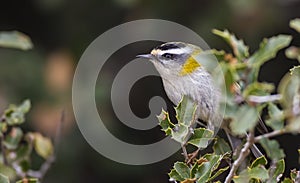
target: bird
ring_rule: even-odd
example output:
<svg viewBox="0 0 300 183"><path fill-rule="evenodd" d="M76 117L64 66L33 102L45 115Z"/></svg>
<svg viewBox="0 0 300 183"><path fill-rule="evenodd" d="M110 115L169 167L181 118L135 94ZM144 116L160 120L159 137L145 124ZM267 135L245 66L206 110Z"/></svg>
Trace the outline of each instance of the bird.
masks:
<svg viewBox="0 0 300 183"><path fill-rule="evenodd" d="M207 70L196 58L203 50L199 47L192 44L181 42L168 42L157 46L158 47L153 48L151 52L146 54L136 55L140 58L145 58L151 61L161 77L165 92L174 105L178 105L183 97L186 96L193 100L197 107L196 114L195 112L196 117L202 121L206 122L207 129L217 132L219 126L220 127L223 120L221 113L219 111L222 92L220 90L216 85L211 74ZM226 126L224 130L226 134L233 151L237 149L242 143L241 139L234 136L229 132ZM256 157L262 156L262 154L258 148L254 144L251 148L252 153Z"/></svg>
<svg viewBox="0 0 300 183"><path fill-rule="evenodd" d="M220 90L215 85L211 74L196 60L196 56L202 52L201 48L192 44L181 42L167 42L156 47L148 54L137 55L137 57L149 59L153 64L161 77L165 92L174 105L178 105L184 95L193 100L197 106L196 117L202 121L207 122L207 128L214 131L222 119L221 115L218 111L220 98Z"/></svg>

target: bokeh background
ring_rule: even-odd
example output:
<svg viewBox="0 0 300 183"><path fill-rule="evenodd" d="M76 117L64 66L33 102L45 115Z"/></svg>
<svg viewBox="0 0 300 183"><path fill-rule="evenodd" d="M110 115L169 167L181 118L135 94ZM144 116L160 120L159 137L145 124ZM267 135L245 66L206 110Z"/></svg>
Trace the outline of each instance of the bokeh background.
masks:
<svg viewBox="0 0 300 183"><path fill-rule="evenodd" d="M71 89L74 70L81 55L90 43L105 31L122 23L138 19L153 18L169 20L176 22L188 27L196 32L213 48L229 50L228 46L219 38L211 33L212 28L223 29L228 29L244 40L250 47L250 51L254 52L263 38L282 33L295 36L292 44L300 46L300 36L288 26L290 20L300 16L300 0L205 0L197 1L193 0L185 1L176 0L172 1L148 0L92 0L88 1L76 0L35 0L23 1L12 0L1 2L0 11L0 31L18 30L30 36L35 48L29 51L0 48L0 112L10 103L19 103L24 99L29 98L34 106L28 116L28 120L25 129L39 131L48 136L53 136L61 114L62 109L66 111L66 119L64 125L63 137L59 145L57 160L45 178L45 183L86 182L105 182L109 183L124 182L137 182L141 183L164 182L168 181L167 173L176 159L181 158L179 153L161 162L150 165L140 166L123 165L104 158L89 146L78 129L73 115L71 101ZM105 79L98 82L96 90L96 100L99 108L104 107L100 112L105 118L106 125L114 135L125 141L137 144L151 143L163 138L163 133L157 128L146 131L136 131L120 125L112 110L109 97L111 84L117 72L138 54L147 52L158 42L146 42L128 45L113 55L100 73ZM140 80L132 89L130 96L130 104L134 113L143 118L149 114L148 105L149 98L155 95L165 96L160 79L156 77L147 77ZM282 50L276 59L265 64L260 73L260 80L277 84L284 74L298 62L286 59ZM297 163L298 158L296 149L300 147L299 136L286 135L278 138L286 152L287 168L300 167Z"/></svg>

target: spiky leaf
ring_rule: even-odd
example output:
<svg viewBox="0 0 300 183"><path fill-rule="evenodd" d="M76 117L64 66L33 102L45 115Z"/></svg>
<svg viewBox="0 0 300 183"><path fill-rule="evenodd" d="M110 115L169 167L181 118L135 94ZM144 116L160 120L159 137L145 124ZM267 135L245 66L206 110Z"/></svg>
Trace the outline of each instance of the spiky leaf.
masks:
<svg viewBox="0 0 300 183"><path fill-rule="evenodd" d="M188 143L193 145L199 148L206 148L208 146L209 140L210 142L213 138L213 131L203 128L198 128L194 130L193 134L188 142Z"/></svg>

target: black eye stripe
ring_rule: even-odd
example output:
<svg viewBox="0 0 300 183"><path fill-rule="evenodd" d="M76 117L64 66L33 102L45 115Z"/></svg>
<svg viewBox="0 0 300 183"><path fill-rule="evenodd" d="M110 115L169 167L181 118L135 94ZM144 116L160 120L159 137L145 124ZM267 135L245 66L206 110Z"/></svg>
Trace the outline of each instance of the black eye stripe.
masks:
<svg viewBox="0 0 300 183"><path fill-rule="evenodd" d="M173 59L175 56L175 54L167 53L165 53L161 56L168 59Z"/></svg>
<svg viewBox="0 0 300 183"><path fill-rule="evenodd" d="M176 49L181 48L177 45L173 44L164 44L159 46L155 49L163 50L161 51L172 49Z"/></svg>

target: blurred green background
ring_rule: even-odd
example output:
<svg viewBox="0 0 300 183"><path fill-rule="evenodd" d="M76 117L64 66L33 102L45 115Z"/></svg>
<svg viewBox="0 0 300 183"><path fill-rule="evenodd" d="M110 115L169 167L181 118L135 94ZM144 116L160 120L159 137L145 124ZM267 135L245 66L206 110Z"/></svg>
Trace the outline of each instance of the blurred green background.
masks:
<svg viewBox="0 0 300 183"><path fill-rule="evenodd" d="M168 178L167 174L176 159L181 158L179 153L161 162L155 164L142 166L132 166L120 164L104 158L89 146L78 129L72 113L71 96L71 90L73 74L80 56L91 42L105 31L122 23L138 19L153 18L174 21L190 28L196 32L213 48L229 50L228 46L219 38L211 33L212 28L223 29L228 29L246 42L250 47L250 51L254 52L263 38L282 33L294 35L292 44L300 46L300 36L288 26L290 20L300 16L300 0L228 0L220 1L214 0L190 1L128 0L92 0L88 1L72 0L36 0L22 1L13 0L1 2L0 11L0 31L18 30L30 36L34 45L34 49L29 51L0 48L0 112L10 103L19 103L26 98L32 99L33 108L28 117L27 129L40 131L46 135L53 136L62 110L65 109L67 116L62 140L59 147L57 161L48 173L44 182L48 183L83 182L105 182L109 183L122 182L137 182L141 183L166 182ZM115 75L121 67L134 58L136 54L148 52L157 42L148 42L144 44L138 43L129 45L112 56L111 61L100 73L104 75L106 79L98 82L96 93L98 106L104 106L105 110L99 112L105 115L107 125L116 136L128 142L139 144L150 143L163 138L163 133L157 128L146 131L136 131L120 125L111 108L109 96L110 85ZM154 95L165 96L160 79L155 77L143 79L135 85L131 92L130 103L133 110L139 117L145 117L149 113L147 100ZM275 60L264 65L260 74L260 80L277 84L282 76L298 62L286 59L282 50ZM296 149L300 147L299 137L288 135L279 138L286 151L287 169L299 166L297 162L298 158Z"/></svg>

